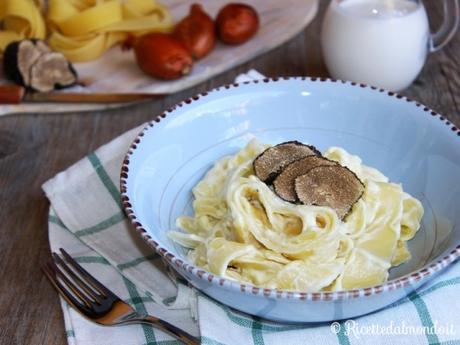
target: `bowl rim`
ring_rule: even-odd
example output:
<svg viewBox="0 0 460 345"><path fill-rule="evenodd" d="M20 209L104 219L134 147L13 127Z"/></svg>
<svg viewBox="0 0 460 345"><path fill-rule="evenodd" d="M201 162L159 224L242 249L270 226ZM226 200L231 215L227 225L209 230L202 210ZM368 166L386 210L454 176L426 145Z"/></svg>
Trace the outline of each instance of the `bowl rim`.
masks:
<svg viewBox="0 0 460 345"><path fill-rule="evenodd" d="M321 77L303 77L278 77L227 84L196 95L186 99L169 108L147 124L135 138L129 148L122 163L120 175L120 186L122 207L136 230L145 241L169 264L185 271L202 280L226 289L267 298L298 300L303 301L331 301L373 296L384 292L403 288L431 277L437 272L443 269L460 257L460 243L448 254L434 262L432 261L418 270L374 286L349 290L335 291L303 292L259 287L215 275L199 267L182 260L166 249L160 246L149 234L135 214L129 195L127 184L129 177L129 165L131 157L147 131L166 117L174 115L175 110L207 96L208 94L235 88L241 85L264 83L273 83L279 81L295 81L320 82L331 84L335 83L360 88L367 88L377 93L384 93L401 101L412 103L432 118L440 120L451 129L451 132L460 138L460 129L432 109L407 97L391 91L366 84Z"/></svg>

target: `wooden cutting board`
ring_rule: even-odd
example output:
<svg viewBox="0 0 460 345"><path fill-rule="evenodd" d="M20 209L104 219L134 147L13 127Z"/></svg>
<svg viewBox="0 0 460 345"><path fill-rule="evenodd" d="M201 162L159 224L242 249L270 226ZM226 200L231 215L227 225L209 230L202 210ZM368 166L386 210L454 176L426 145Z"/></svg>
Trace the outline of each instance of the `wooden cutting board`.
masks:
<svg viewBox="0 0 460 345"><path fill-rule="evenodd" d="M76 68L81 78L88 90L103 93L146 93L159 94L176 92L197 84L261 54L282 44L300 32L314 17L317 11L318 0L251 0L251 4L259 13L261 22L260 30L254 38L244 44L237 46L228 46L219 42L211 53L203 59L195 63L191 74L174 81L160 81L147 76L138 68L132 51L122 52L120 47L114 47L101 58L92 62L76 64ZM180 20L188 13L191 2L178 0L164 0L176 21ZM214 18L221 7L230 1L216 0L203 0L198 2L202 4L204 9Z"/></svg>
<svg viewBox="0 0 460 345"><path fill-rule="evenodd" d="M260 17L260 28L256 36L246 43L236 46L228 46L218 42L214 50L205 58L195 63L191 74L175 81L163 81L152 78L146 75L138 68L132 51L122 51L119 46L114 47L97 60L91 62L74 64L80 79L86 87L77 87L64 90L63 92L106 93L139 93L162 94L173 93L195 85L229 69L245 62L278 46L292 38L306 27L316 15L318 7L318 0L252 0L247 2L257 9ZM11 113L24 112L56 112L101 109L101 104L21 104L20 105L0 106L0 116ZM176 22L189 12L191 1L177 0L163 0L170 10ZM201 3L206 11L214 18L221 7L231 1L219 0L202 0L196 2ZM7 83L0 74L0 84Z"/></svg>

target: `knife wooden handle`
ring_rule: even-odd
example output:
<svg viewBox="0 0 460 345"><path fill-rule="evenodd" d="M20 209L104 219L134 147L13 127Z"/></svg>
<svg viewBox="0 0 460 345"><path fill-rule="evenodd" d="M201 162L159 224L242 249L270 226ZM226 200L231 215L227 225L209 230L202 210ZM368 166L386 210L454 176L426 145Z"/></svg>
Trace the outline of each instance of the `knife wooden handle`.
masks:
<svg viewBox="0 0 460 345"><path fill-rule="evenodd" d="M113 93L104 94L94 93L80 93L58 92L48 92L44 93L38 92L26 92L25 88L17 85L0 85L0 105L5 104L19 104L25 102L44 103L121 103L160 98L166 96L163 94L127 93L129 94Z"/></svg>
<svg viewBox="0 0 460 345"><path fill-rule="evenodd" d="M20 104L25 94L25 90L23 87L14 85L0 85L0 104Z"/></svg>

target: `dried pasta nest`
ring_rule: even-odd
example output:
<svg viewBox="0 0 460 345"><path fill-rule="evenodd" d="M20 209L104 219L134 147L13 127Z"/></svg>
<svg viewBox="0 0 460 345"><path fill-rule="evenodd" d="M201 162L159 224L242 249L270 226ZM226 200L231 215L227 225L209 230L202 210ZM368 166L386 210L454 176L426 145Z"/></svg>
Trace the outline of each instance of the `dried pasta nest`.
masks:
<svg viewBox="0 0 460 345"><path fill-rule="evenodd" d="M268 184L271 184L281 171L289 164L294 161L308 156L317 155L322 155L314 146L306 145L297 141L288 141L269 148L264 151L254 160L253 165L254 171L257 177L262 181Z"/></svg>

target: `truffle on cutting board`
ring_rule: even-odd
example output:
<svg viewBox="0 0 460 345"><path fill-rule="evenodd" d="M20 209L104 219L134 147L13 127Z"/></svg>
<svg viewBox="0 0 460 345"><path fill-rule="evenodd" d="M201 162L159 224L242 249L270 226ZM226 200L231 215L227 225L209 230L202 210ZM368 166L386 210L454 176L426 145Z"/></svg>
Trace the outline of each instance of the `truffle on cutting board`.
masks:
<svg viewBox="0 0 460 345"><path fill-rule="evenodd" d="M45 42L35 39L26 39L10 43L5 49L3 57L3 68L6 76L17 84L24 86L32 90L44 92L59 88L68 87L74 85L77 81L77 74L71 63L60 53L52 52Z"/></svg>
<svg viewBox="0 0 460 345"><path fill-rule="evenodd" d="M6 48L3 57L4 74L11 80L20 85L27 86L30 81L30 68L43 53L43 46L37 47L35 40L23 40L10 43Z"/></svg>
<svg viewBox="0 0 460 345"><path fill-rule="evenodd" d="M271 184L284 167L294 161L307 156L318 155L322 155L314 146L306 145L297 141L288 141L268 148L255 158L253 164L254 172L259 179L268 184Z"/></svg>
<svg viewBox="0 0 460 345"><path fill-rule="evenodd" d="M300 176L295 179L295 190L298 198L302 204L310 205L325 206L330 207L335 210L339 218L343 220L348 214L356 202L360 199L364 192L365 187L358 177L349 169L338 164L330 166L319 166L312 169L305 174Z"/></svg>
<svg viewBox="0 0 460 345"><path fill-rule="evenodd" d="M312 169L319 166L326 166L335 165L339 163L320 156L308 156L292 162L283 169L273 182L275 193L281 198L289 202L294 202L298 201L297 195L295 189L295 180L297 177L305 174Z"/></svg>
<svg viewBox="0 0 460 345"><path fill-rule="evenodd" d="M48 92L54 89L58 89L68 87L75 84L77 80L76 73L72 66L61 53L52 52L48 54L44 54L38 58L36 62L31 66L30 73L30 81L29 86L38 91L44 92Z"/></svg>

